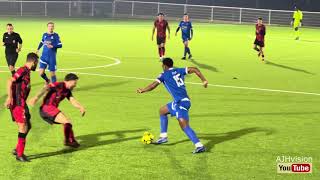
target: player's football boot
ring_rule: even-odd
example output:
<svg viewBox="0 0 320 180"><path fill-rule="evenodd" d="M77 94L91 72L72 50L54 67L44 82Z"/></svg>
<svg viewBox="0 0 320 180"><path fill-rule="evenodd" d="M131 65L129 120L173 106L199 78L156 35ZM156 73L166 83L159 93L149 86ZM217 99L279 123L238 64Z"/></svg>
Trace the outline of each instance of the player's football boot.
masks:
<svg viewBox="0 0 320 180"><path fill-rule="evenodd" d="M206 148L203 146L199 147L197 147L192 153L194 154L201 153L206 151Z"/></svg>
<svg viewBox="0 0 320 180"><path fill-rule="evenodd" d="M190 54L188 58L188 59L192 59L192 55Z"/></svg>
<svg viewBox="0 0 320 180"><path fill-rule="evenodd" d="M16 156L17 154L17 153L16 149L13 149L12 151L12 155Z"/></svg>
<svg viewBox="0 0 320 180"><path fill-rule="evenodd" d="M180 59L182 60L186 60L186 57L185 56Z"/></svg>
<svg viewBox="0 0 320 180"><path fill-rule="evenodd" d="M80 144L76 141L71 141L73 142L67 141L65 141L64 144L66 146L73 147L71 148L76 148L80 147Z"/></svg>
<svg viewBox="0 0 320 180"><path fill-rule="evenodd" d="M301 38L297 37L296 38L295 40L299 40Z"/></svg>
<svg viewBox="0 0 320 180"><path fill-rule="evenodd" d="M168 138L166 137L160 137L156 142L156 144L160 144L167 143L168 142Z"/></svg>
<svg viewBox="0 0 320 180"><path fill-rule="evenodd" d="M16 160L22 162L30 162L30 160L24 155L20 156L16 156Z"/></svg>

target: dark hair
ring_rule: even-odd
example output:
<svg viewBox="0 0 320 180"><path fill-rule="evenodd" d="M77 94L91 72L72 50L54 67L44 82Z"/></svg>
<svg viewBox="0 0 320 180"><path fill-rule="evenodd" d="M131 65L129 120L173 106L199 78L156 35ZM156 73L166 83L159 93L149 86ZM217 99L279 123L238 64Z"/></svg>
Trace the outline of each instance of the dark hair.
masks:
<svg viewBox="0 0 320 180"><path fill-rule="evenodd" d="M27 58L27 62L34 62L38 61L39 57L36 53L30 52L32 53L28 53Z"/></svg>
<svg viewBox="0 0 320 180"><path fill-rule="evenodd" d="M78 80L79 78L76 74L72 73L70 73L66 75L64 79L65 81Z"/></svg>
<svg viewBox="0 0 320 180"><path fill-rule="evenodd" d="M262 20L262 17L258 17L258 20Z"/></svg>
<svg viewBox="0 0 320 180"><path fill-rule="evenodd" d="M51 21L47 23L47 26L50 24L54 25L55 24Z"/></svg>
<svg viewBox="0 0 320 180"><path fill-rule="evenodd" d="M188 13L184 13L184 16L188 16Z"/></svg>
<svg viewBox="0 0 320 180"><path fill-rule="evenodd" d="M7 26L13 26L13 24L9 23L8 22Z"/></svg>
<svg viewBox="0 0 320 180"><path fill-rule="evenodd" d="M164 13L160 12L156 15L160 16L164 16Z"/></svg>
<svg viewBox="0 0 320 180"><path fill-rule="evenodd" d="M163 65L165 65L170 68L173 67L173 60L170 58L164 58L162 62L163 62Z"/></svg>

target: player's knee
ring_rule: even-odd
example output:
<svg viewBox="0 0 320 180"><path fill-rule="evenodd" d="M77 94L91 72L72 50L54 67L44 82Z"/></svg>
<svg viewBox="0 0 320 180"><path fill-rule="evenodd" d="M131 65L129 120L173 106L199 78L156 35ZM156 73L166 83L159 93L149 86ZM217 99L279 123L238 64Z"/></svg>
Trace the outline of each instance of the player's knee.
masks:
<svg viewBox="0 0 320 180"><path fill-rule="evenodd" d="M179 124L182 130L184 129L189 125L187 120L185 120L181 118L179 120Z"/></svg>

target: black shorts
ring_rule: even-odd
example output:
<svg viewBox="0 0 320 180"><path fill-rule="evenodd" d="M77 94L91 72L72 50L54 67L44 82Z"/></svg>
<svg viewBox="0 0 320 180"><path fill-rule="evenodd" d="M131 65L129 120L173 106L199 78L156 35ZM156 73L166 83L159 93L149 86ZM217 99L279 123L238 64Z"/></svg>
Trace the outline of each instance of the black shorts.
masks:
<svg viewBox="0 0 320 180"><path fill-rule="evenodd" d="M254 44L258 46L263 47L265 46L264 41L260 41L256 39L255 38Z"/></svg>
<svg viewBox="0 0 320 180"><path fill-rule="evenodd" d="M157 35L157 45L159 45L166 42L166 37L158 37Z"/></svg>
<svg viewBox="0 0 320 180"><path fill-rule="evenodd" d="M48 123L52 125L53 124L59 124L61 123L56 123L55 121L56 117L59 113L55 115L51 115L47 112L43 111L42 107L40 107L40 114L41 118L47 122Z"/></svg>
<svg viewBox="0 0 320 180"><path fill-rule="evenodd" d="M16 62L18 58L18 53L6 53L6 58L8 66L15 66Z"/></svg>

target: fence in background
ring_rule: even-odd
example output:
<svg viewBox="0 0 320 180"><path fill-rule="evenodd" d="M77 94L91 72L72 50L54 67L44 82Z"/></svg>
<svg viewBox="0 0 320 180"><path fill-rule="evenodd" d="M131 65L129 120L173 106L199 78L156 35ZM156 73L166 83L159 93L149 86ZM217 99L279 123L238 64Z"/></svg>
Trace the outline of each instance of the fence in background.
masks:
<svg viewBox="0 0 320 180"><path fill-rule="evenodd" d="M289 25L292 19L292 15L293 11L245 8L197 5L181 4L134 1L126 1L116 0L107 2L95 1L0 1L0 16L38 16L61 17L86 17L109 18L142 18L147 19L154 18L158 12L162 12L166 14L167 18L172 19L181 19L182 15L187 12L189 14L193 21L209 21L207 22L219 21L235 23L253 23L258 17L262 17L267 24ZM320 27L320 12L304 12L304 17L303 24L307 26L316 26Z"/></svg>

